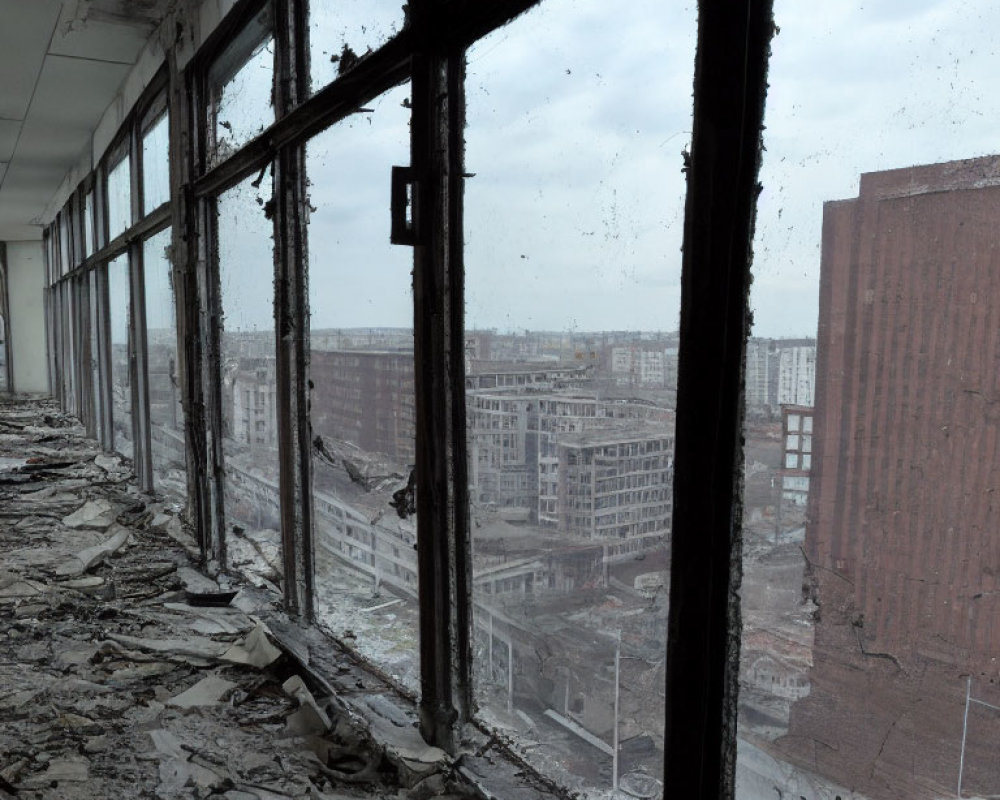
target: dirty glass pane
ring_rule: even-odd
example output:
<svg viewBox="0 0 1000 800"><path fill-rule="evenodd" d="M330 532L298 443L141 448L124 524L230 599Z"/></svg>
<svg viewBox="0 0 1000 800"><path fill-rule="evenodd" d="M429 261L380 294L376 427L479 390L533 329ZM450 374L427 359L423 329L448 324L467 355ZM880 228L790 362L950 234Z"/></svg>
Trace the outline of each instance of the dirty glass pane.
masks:
<svg viewBox="0 0 1000 800"><path fill-rule="evenodd" d="M64 275L73 268L70 247L69 222L67 213L63 212L58 218L60 270L59 274Z"/></svg>
<svg viewBox="0 0 1000 800"><path fill-rule="evenodd" d="M309 32L310 37L311 85L314 91L320 89L351 68L358 60L379 47L402 29L405 17L405 4L380 0L346 0L346 2L311 4Z"/></svg>
<svg viewBox="0 0 1000 800"><path fill-rule="evenodd" d="M274 316L273 227L264 210L272 195L272 177L268 173L256 187L252 177L219 196L217 203L218 245L222 314L221 348L224 479L227 548L230 565L258 584L279 587L282 573L280 534L279 477Z"/></svg>
<svg viewBox="0 0 1000 800"><path fill-rule="evenodd" d="M167 228L144 242L143 250L148 368L149 414L151 433L151 449L155 488L169 497L181 500L186 496L186 480L184 422L178 365L175 299L171 274L172 267L168 254L171 238L171 229Z"/></svg>
<svg viewBox="0 0 1000 800"><path fill-rule="evenodd" d="M125 253L107 264L110 323L113 448L128 458L133 458L132 393L131 376L132 344L130 329L131 301L128 257Z"/></svg>
<svg viewBox="0 0 1000 800"><path fill-rule="evenodd" d="M215 141L208 158L208 165L212 166L224 160L270 125L275 119L273 92L274 66L274 42L271 30L270 12L268 8L255 18L235 39L214 63L209 71L210 100L209 117Z"/></svg>
<svg viewBox="0 0 1000 800"><path fill-rule="evenodd" d="M123 159L110 169L107 180L107 187L109 242L122 233L131 225L131 163L130 158L127 154Z"/></svg>
<svg viewBox="0 0 1000 800"><path fill-rule="evenodd" d="M1000 214L1000 168L995 130L1000 104L995 88L998 59L991 35L1000 22L1000 6L841 2L810 9L789 0L777 0L766 116L754 264L752 332L746 370L761 377L758 390L747 395L740 725L737 797L897 798L994 796L1000 788L1000 694L996 661L1000 648L996 483L997 323L1000 299L996 230Z"/></svg>
<svg viewBox="0 0 1000 800"><path fill-rule="evenodd" d="M661 795L666 635L684 182L682 153L690 138L696 4L574 2L554 0L487 37L469 50L466 207L466 349L469 476L474 558L474 652L477 695L483 719L510 737L525 757L569 788L605 795L615 787L645 796Z"/></svg>
<svg viewBox="0 0 1000 800"><path fill-rule="evenodd" d="M405 491L415 461L414 378L411 281L412 249L389 244L389 167L409 162L409 86L391 90L370 103L371 113L353 115L307 143L307 172L310 182L309 269L310 274L312 411L317 614L321 624L411 688L417 687L419 677L415 516L394 506Z"/></svg>
<svg viewBox="0 0 1000 800"><path fill-rule="evenodd" d="M66 384L65 407L70 414L78 414L77 402L75 317L77 307L75 295L73 291L73 282L65 279L61 285L65 301L65 324L64 331L65 361L65 378Z"/></svg>
<svg viewBox="0 0 1000 800"><path fill-rule="evenodd" d="M98 274L96 269L90 269L88 276L89 327L90 346L88 367L90 374L95 435L99 442L103 440L103 427L101 381L99 347L100 349L98 309Z"/></svg>
<svg viewBox="0 0 1000 800"><path fill-rule="evenodd" d="M94 251L94 197L93 192L89 192L85 195L84 204L84 215L83 219L85 248L85 257L89 257Z"/></svg>
<svg viewBox="0 0 1000 800"><path fill-rule="evenodd" d="M144 135L142 141L143 199L142 210L143 215L148 214L170 199L169 174L169 145L168 141L169 125L169 116L165 113Z"/></svg>

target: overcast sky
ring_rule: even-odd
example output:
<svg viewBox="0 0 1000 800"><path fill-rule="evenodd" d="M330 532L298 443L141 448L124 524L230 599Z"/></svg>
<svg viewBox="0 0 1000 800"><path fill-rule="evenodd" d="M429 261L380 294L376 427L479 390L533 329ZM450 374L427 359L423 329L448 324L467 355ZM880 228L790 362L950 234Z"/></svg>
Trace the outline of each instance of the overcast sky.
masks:
<svg viewBox="0 0 1000 800"><path fill-rule="evenodd" d="M674 330L678 320L684 185L681 151L689 143L696 22L694 3L636 0L614 4L601 0L547 0L542 6L479 43L469 52L467 158L466 209L467 326L514 330ZM985 0L904 0L808 4L777 0L775 15L781 32L773 42L753 292L756 336L815 335L822 201L856 196L859 173L996 152L993 31L1000 30L1000 11ZM317 327L411 326L410 250L388 244L390 167L409 163L407 89L400 87L313 141L307 151L313 207L310 236L313 325ZM241 327L266 325L267 252L261 253L264 221L252 186L231 194L221 230L241 295L261 294L261 303L242 298ZM344 38L359 52L383 42L401 23L393 3L355 0L347 7L362 15L378 8L375 25L323 17L314 24L313 60L331 78ZM313 4L325 14L342 4Z"/></svg>

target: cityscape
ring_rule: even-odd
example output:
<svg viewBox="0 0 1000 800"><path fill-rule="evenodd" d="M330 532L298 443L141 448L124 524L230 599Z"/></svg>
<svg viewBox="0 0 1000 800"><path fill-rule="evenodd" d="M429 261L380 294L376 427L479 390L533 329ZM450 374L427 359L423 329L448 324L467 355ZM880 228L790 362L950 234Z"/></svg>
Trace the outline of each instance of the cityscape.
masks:
<svg viewBox="0 0 1000 800"><path fill-rule="evenodd" d="M985 795L1000 779L991 744L1000 734L996 657L996 555L991 454L996 441L994 333L987 348L969 348L988 318L994 257L990 204L1000 204L1000 158L863 175L858 199L827 204L819 339L751 339L747 348L739 795L751 799L780 784L816 798L941 797L961 775L966 796ZM586 790L621 780L646 787L660 775L678 333L469 330L465 351L468 467L473 544L476 679L480 714L568 786ZM311 356L316 566L321 621L334 635L355 647L404 687L417 688L416 523L404 496L414 464L413 333L405 328L315 329ZM277 587L281 580L272 332L223 334L226 509L233 566ZM150 331L154 461L183 477L180 412L168 338ZM863 234L877 243L863 260L852 243Z"/></svg>

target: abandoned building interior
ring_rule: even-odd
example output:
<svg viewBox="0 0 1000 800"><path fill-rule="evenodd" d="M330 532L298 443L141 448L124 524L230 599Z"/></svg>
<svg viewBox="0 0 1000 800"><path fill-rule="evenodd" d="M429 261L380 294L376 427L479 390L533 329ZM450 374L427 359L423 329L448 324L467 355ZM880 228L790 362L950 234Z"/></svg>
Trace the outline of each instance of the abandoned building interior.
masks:
<svg viewBox="0 0 1000 800"><path fill-rule="evenodd" d="M772 14L767 0L669 10L658 24L685 26L688 47L661 64L662 28L643 29L660 3L624 8L585 12L562 0L358 0L0 0L0 547L0 797L348 797L735 796L743 395L751 247ZM529 195L505 194L512 175L529 163L538 174L531 190L563 197L605 259L634 248L673 202L671 237L654 243L679 263L679 303L656 328L680 332L642 347L611 338L543 334L508 308L517 336L485 332L515 272L489 255L502 249L516 266L539 270L521 300L526 308L558 261L518 241L529 221L556 243L564 218L545 226ZM562 84L542 85L542 69L610 88L580 119L608 121L629 110L655 149L623 167L648 188L602 194L571 176L598 158L564 117ZM617 383L657 388L597 391L599 349L616 352ZM663 86L615 84L616 70L635 62L663 77ZM608 279L600 294L630 314L629 276ZM653 112L670 102L680 109L681 139ZM552 291L573 297L571 276ZM540 357L526 367L517 347Z"/></svg>

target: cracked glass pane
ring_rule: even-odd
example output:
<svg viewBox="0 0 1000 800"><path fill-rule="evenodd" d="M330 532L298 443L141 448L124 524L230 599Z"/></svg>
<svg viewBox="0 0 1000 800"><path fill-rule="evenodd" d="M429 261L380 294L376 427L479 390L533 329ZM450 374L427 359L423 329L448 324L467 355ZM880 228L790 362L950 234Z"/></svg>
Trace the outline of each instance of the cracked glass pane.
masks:
<svg viewBox="0 0 1000 800"><path fill-rule="evenodd" d="M405 497L415 458L413 303L410 281L412 249L389 244L390 166L409 163L409 87L403 85L369 102L368 111L352 115L308 142L306 164L310 187L309 266L314 494L314 523L317 618L322 625L405 685L416 690L419 680L416 550L416 516L406 508Z"/></svg>
<svg viewBox="0 0 1000 800"><path fill-rule="evenodd" d="M108 223L108 237L109 242L122 233L131 225L131 157L127 155L109 170L107 181Z"/></svg>
<svg viewBox="0 0 1000 800"><path fill-rule="evenodd" d="M696 5L549 1L477 43L468 53L465 211L467 424L474 577L474 642L476 693L482 719L508 736L520 754L568 788L593 793L623 789L651 797L662 793L664 696L682 230L685 189L682 152L690 140Z"/></svg>
<svg viewBox="0 0 1000 800"><path fill-rule="evenodd" d="M168 141L169 125L169 116L165 113L144 135L142 141L143 203L142 214L148 214L170 199L169 174L169 145Z"/></svg>
<svg viewBox="0 0 1000 800"><path fill-rule="evenodd" d="M130 324L131 310L131 299L128 255L123 254L107 264L110 326L113 441L114 449L129 459L133 458L132 387L131 377L132 345Z"/></svg>
<svg viewBox="0 0 1000 800"><path fill-rule="evenodd" d="M276 394L276 351L274 321L273 203L273 177L268 166L259 176L250 177L217 198L217 240L222 313L221 350L224 478L227 549L230 565L258 582L277 589L282 573L280 523L278 437Z"/></svg>
<svg viewBox="0 0 1000 800"><path fill-rule="evenodd" d="M868 3L847 0L808 10L799 3L777 0L774 13L780 32L772 42L752 285L753 327L747 350L741 666L737 797L903 798L995 795L1000 787L1000 696L996 664L1000 647L1000 561L996 488L998 314L1000 269L995 233L1000 222L1000 166L995 129L1000 103L995 88L997 58L991 35L1000 22L996 4Z"/></svg>
<svg viewBox="0 0 1000 800"><path fill-rule="evenodd" d="M143 242L143 255L148 361L148 382L152 464L156 489L175 499L182 500L186 495L186 474L184 417L182 409L177 346L176 309L169 253L172 229L168 228Z"/></svg>
<svg viewBox="0 0 1000 800"><path fill-rule="evenodd" d="M354 66L358 61L386 42L403 28L405 17L405 4L375 0L349 0L335 3L312 3L310 10L310 45L311 83L313 91L320 89Z"/></svg>
<svg viewBox="0 0 1000 800"><path fill-rule="evenodd" d="M208 75L211 97L209 117L214 144L209 142L208 167L223 161L264 130L275 118L273 86L274 76L274 41L271 28L270 11L268 6L243 30L213 64Z"/></svg>

